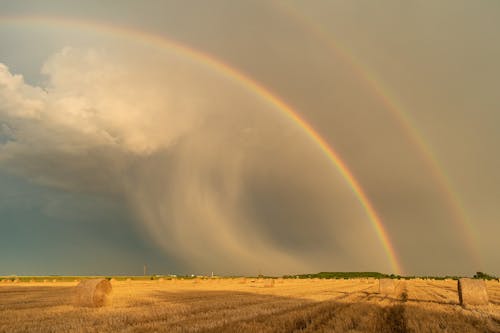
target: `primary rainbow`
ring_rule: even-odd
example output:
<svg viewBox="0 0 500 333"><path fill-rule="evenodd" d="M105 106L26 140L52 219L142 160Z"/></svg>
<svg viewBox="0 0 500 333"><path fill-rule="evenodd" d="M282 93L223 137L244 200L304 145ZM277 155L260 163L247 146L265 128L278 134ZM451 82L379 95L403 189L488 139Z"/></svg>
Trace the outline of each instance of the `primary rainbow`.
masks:
<svg viewBox="0 0 500 333"><path fill-rule="evenodd" d="M425 163L442 195L454 222L462 233L462 237L469 252L477 267L482 267L482 261L477 246L477 242L478 236L469 220L458 195L454 189L452 184L429 145L422 136L408 113L403 111L404 107L397 100L384 85L382 81L356 58L349 50L336 39L334 39L317 24L286 1L277 1L273 3L290 18L299 24L329 48L345 62L349 66L351 71L368 87L370 92L381 102L394 118L408 139L417 149L423 162Z"/></svg>
<svg viewBox="0 0 500 333"><path fill-rule="evenodd" d="M259 98L264 100L287 116L290 120L300 127L317 145L329 160L334 164L354 193L364 209L383 247L392 269L397 274L402 274L402 269L396 253L383 224L375 209L357 180L345 163L338 154L321 136L316 130L291 107L265 87L247 75L217 59L213 56L185 45L179 42L151 32L133 29L129 27L109 24L96 21L48 16L24 16L0 16L0 23L32 23L83 28L134 39L167 49L197 62L212 69L246 88Z"/></svg>

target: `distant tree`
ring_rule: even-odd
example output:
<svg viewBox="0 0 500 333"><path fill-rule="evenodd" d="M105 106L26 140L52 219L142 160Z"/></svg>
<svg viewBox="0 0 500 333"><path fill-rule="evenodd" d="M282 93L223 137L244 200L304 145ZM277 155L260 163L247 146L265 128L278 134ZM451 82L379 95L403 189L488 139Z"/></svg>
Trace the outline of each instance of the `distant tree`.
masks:
<svg viewBox="0 0 500 333"><path fill-rule="evenodd" d="M476 273L473 277L473 278L478 279L492 280L497 279L497 277L481 272L476 272Z"/></svg>

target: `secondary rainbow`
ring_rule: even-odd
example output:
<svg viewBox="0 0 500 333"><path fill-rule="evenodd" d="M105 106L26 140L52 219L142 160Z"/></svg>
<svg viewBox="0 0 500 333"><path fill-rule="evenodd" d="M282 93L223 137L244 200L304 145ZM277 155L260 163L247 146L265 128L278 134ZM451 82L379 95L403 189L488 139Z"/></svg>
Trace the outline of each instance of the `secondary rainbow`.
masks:
<svg viewBox="0 0 500 333"><path fill-rule="evenodd" d="M285 1L275 1L274 4L290 18L296 22L331 50L345 62L350 68L352 72L368 87L370 92L378 99L390 113L398 124L407 138L416 148L419 153L422 160L426 165L443 197L453 220L461 232L462 236L470 255L478 267L482 267L482 261L477 248L477 242L478 236L469 220L458 195L454 189L452 184L429 145L424 139L417 129L415 123L407 112L403 112L404 108L377 77L343 45L336 39L335 39L317 24L311 20L304 14Z"/></svg>
<svg viewBox="0 0 500 333"><path fill-rule="evenodd" d="M316 130L291 107L265 87L247 75L228 65L213 56L161 35L141 30L136 30L126 26L114 25L96 21L48 16L33 16L0 16L0 23L30 23L73 27L86 29L138 40L156 46L165 48L175 53L186 57L212 69L239 84L283 113L292 121L303 129L307 134L317 145L325 155L336 167L356 196L364 209L383 247L392 269L397 274L402 274L402 269L398 257L383 224L374 207L361 186L346 164L334 149L321 136Z"/></svg>

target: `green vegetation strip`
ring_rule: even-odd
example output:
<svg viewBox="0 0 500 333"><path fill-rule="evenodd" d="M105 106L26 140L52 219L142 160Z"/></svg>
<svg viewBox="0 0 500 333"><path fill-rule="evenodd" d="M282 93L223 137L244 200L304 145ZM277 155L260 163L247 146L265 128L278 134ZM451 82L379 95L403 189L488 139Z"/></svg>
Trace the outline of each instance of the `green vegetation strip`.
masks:
<svg viewBox="0 0 500 333"><path fill-rule="evenodd" d="M93 278L100 278L113 279L119 281L133 280L134 281L159 280L160 278L165 280L178 279L213 279L207 276L179 275L175 276L169 275L125 276L64 276L52 275L50 276L0 276L0 282L4 280L24 282L40 282L56 280L58 282L73 282L77 280ZM327 279L343 279L366 278L374 278L378 279L382 278L401 279L413 279L417 278L439 280L449 279L458 280L462 276L403 276L391 274L387 274L376 272L319 272L321 273L290 275L284 275L283 278L288 279L310 279L314 278ZM498 277L481 272L478 272L472 277L476 279L493 280L499 280ZM226 279L231 278L244 277L242 276L220 276L216 278ZM260 278L277 278L272 276L259 275Z"/></svg>

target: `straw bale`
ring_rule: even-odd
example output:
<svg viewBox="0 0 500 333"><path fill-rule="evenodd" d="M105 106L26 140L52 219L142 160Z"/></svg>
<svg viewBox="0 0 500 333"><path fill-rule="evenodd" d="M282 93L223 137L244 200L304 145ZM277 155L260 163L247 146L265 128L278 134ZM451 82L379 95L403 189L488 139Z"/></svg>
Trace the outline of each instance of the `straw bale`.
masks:
<svg viewBox="0 0 500 333"><path fill-rule="evenodd" d="M470 305L487 305L489 302L487 290L486 285L484 280L478 279L463 278L458 280L457 286L458 288L459 301L461 305L465 306Z"/></svg>
<svg viewBox="0 0 500 333"><path fill-rule="evenodd" d="M274 287L275 282L274 279L266 279L264 282L264 283L263 287L267 288L272 287Z"/></svg>
<svg viewBox="0 0 500 333"><path fill-rule="evenodd" d="M387 295L391 295L395 294L396 288L395 281L392 279L379 279L379 293L382 294Z"/></svg>
<svg viewBox="0 0 500 333"><path fill-rule="evenodd" d="M75 305L79 306L96 307L100 307L111 304L112 292L112 287L110 282L106 279L87 279L81 281L75 288L74 296L74 301Z"/></svg>

